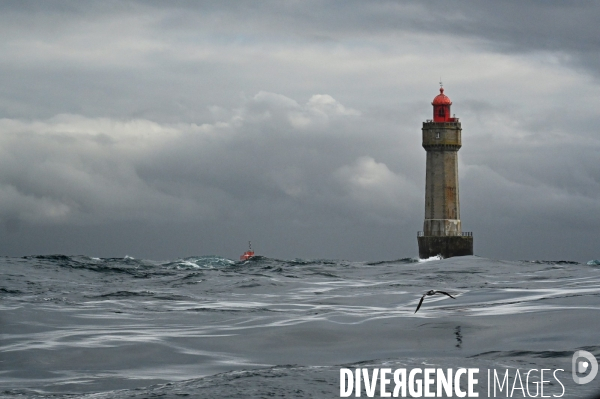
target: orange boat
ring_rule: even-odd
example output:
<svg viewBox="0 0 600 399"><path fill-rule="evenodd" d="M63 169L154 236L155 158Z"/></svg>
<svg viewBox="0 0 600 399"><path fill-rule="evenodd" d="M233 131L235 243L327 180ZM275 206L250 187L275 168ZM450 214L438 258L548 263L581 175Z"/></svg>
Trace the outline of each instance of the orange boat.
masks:
<svg viewBox="0 0 600 399"><path fill-rule="evenodd" d="M243 255L241 257L240 255L240 260L244 261L249 259L253 257L254 256L254 252L251 247L251 243L249 240L249 250L245 251Z"/></svg>

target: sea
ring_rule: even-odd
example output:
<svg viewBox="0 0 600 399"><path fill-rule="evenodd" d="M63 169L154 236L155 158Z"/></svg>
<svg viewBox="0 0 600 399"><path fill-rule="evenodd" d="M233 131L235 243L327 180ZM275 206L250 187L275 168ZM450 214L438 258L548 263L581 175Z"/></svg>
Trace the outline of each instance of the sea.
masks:
<svg viewBox="0 0 600 399"><path fill-rule="evenodd" d="M600 393L600 374L587 383L577 383L594 372L594 359L600 360L600 261L579 262L538 260L506 261L472 256L422 260L411 258L371 262L313 259L284 260L258 256L242 262L215 256L200 256L164 261L142 259L55 255L0 258L0 398L328 398L351 397L459 397L471 389L467 397L542 397L593 398ZM450 375L457 379L449 394L445 387L438 393L439 375ZM417 304L429 289L446 292L425 297L417 313Z"/></svg>

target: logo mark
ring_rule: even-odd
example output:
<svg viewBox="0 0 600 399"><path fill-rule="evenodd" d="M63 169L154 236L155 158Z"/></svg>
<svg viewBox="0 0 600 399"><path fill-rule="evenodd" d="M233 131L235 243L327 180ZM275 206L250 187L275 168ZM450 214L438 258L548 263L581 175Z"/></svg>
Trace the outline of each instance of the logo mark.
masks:
<svg viewBox="0 0 600 399"><path fill-rule="evenodd" d="M593 354L584 350L578 350L573 354L572 361L572 376L575 383L580 384L586 384L592 381L596 376L598 372L598 363L596 359ZM577 375L585 373L590 369L588 375L583 377Z"/></svg>

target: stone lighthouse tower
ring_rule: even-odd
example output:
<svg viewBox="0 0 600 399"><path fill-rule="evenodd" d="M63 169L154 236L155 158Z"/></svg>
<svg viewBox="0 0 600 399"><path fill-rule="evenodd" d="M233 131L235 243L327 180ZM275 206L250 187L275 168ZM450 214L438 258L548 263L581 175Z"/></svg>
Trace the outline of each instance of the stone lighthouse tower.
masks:
<svg viewBox="0 0 600 399"><path fill-rule="evenodd" d="M459 187L458 176L458 151L461 147L461 124L457 118L451 116L450 108L452 104L451 100L445 95L443 87L433 101L433 120L428 120L422 124L422 144L427 153L426 164L425 218L422 232L418 232L419 258L426 258L438 255L446 258L473 254L473 240L472 233L462 231L460 217Z"/></svg>

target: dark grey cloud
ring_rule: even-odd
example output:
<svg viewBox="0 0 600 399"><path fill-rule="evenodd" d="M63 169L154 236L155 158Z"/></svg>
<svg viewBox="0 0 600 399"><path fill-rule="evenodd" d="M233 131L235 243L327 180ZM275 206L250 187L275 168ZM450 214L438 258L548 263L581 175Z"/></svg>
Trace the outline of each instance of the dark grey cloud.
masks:
<svg viewBox="0 0 600 399"><path fill-rule="evenodd" d="M183 224L196 223L200 225L232 222L251 235L255 225L274 225L278 229L299 228L303 230L342 227L355 220L364 225L393 225L399 216L411 217L420 200L414 176L404 175L401 165L414 157L408 148L398 147L395 155L405 155L398 161L391 161L394 171L379 159L387 154L386 145L397 146L394 141L372 138L387 134L372 127L359 111L347 108L328 95L314 95L304 105L279 94L260 92L229 113L228 119L214 123L161 125L145 120L114 121L104 118L88 118L72 115L60 115L44 121L26 122L5 119L1 125L4 150L20 157L5 157L0 168L5 171L2 180L3 215L7 226L16 221L31 226L66 225L87 226L92 231L99 226L128 220L134 223ZM370 130L370 138L363 135L364 130Z"/></svg>
<svg viewBox="0 0 600 399"><path fill-rule="evenodd" d="M11 255L54 252L168 258L196 254L217 254L234 257L250 238L261 254L282 257L327 257L357 259L386 259L416 255L416 231L422 229L425 153L420 144L420 123L430 117L437 81L442 75L455 112L463 122L463 149L459 152L463 227L475 231L476 254L499 258L568 258L582 261L597 257L600 180L597 100L598 8L594 3L522 2L269 1L259 2L16 2L0 3L0 159L0 252Z"/></svg>
<svg viewBox="0 0 600 399"><path fill-rule="evenodd" d="M236 37L240 41L266 36L267 40L293 41L295 37L336 42L344 40L364 40L372 36L391 35L395 38L402 38L403 33L419 31L423 33L446 35L446 40L440 38L439 47L451 47L460 46L456 37L472 38L497 51L516 52L545 51L557 51L566 53L565 61L575 61L592 68L596 74L600 66L596 55L600 47L596 26L600 13L600 6L592 2L567 3L563 1L532 1L525 3L520 1L486 2L460 1L451 2L441 1L383 1L372 3L357 0L344 2L328 1L284 2L270 1L224 5L220 2L207 2L199 6L195 2L179 4L180 8L154 2L154 6L164 9L168 6L169 16L160 25L170 30L189 29L201 22L208 25L212 31L228 36L232 32L248 32L251 37Z"/></svg>

